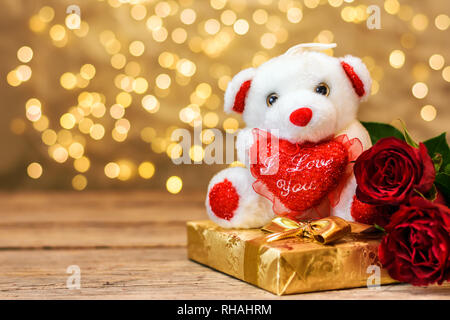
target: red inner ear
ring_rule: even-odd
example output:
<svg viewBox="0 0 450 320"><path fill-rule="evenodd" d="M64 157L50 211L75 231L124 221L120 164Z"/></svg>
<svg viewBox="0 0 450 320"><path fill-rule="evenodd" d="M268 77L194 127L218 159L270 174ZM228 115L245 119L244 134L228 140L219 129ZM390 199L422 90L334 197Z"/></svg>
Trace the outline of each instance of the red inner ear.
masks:
<svg viewBox="0 0 450 320"><path fill-rule="evenodd" d="M365 93L364 85L352 66L341 60L341 64L347 76L351 82L354 89L356 93L359 97L362 97Z"/></svg>
<svg viewBox="0 0 450 320"><path fill-rule="evenodd" d="M233 111L240 113L244 111L246 95L251 85L251 80L250 80L243 82L237 94L236 95L233 107Z"/></svg>

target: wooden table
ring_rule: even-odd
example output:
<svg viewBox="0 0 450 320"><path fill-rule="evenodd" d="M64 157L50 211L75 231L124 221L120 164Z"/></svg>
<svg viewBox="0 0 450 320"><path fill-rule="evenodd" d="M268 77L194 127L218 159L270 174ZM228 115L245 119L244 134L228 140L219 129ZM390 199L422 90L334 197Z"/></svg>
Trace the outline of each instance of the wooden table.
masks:
<svg viewBox="0 0 450 320"><path fill-rule="evenodd" d="M293 295L280 297L189 260L186 253L186 220L206 219L204 211L203 195L199 193L169 195L165 192L140 192L134 192L0 193L0 299L220 299L407 299L450 299L450 284L421 288L403 284L384 286L375 291L364 288ZM69 290L66 286L66 282L70 274L66 273L68 266L77 265L81 272L81 288Z"/></svg>

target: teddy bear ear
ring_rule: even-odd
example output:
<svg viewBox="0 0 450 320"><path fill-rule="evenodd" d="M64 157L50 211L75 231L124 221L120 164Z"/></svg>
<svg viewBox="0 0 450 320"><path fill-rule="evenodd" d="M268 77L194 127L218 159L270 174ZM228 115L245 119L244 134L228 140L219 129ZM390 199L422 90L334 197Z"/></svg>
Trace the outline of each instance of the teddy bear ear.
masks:
<svg viewBox="0 0 450 320"><path fill-rule="evenodd" d="M369 71L363 62L359 58L349 55L339 59L343 70L343 71L351 83L355 93L359 98L360 100L365 101L368 97L370 93L372 82Z"/></svg>
<svg viewBox="0 0 450 320"><path fill-rule="evenodd" d="M239 113L243 112L245 108L245 101L249 90L251 85L251 82L254 76L255 72L255 68L249 68L243 70L234 76L232 80L229 83L226 90L224 100L224 108L225 112L229 113L232 111Z"/></svg>

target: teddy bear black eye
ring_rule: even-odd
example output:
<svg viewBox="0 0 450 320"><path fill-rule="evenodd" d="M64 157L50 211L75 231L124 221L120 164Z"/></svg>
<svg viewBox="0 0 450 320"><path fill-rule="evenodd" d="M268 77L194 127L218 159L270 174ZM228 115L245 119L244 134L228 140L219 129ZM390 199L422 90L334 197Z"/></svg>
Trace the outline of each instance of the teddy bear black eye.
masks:
<svg viewBox="0 0 450 320"><path fill-rule="evenodd" d="M271 93L273 94L268 95L266 99L267 106L270 107L277 101L278 97L279 96L275 93Z"/></svg>
<svg viewBox="0 0 450 320"><path fill-rule="evenodd" d="M317 93L326 96L328 96L330 92L329 86L325 83L321 82L317 87L316 85L315 92Z"/></svg>

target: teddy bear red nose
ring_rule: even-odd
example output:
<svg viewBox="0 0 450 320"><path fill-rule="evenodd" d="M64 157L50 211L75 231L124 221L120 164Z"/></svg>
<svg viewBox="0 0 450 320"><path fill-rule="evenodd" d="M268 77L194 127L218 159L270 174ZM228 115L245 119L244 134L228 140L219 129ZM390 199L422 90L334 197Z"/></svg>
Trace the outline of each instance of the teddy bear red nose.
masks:
<svg viewBox="0 0 450 320"><path fill-rule="evenodd" d="M313 113L311 109L309 108L303 107L305 108L300 108L291 113L290 118L290 120L294 125L299 126L306 126L310 121L312 117Z"/></svg>

